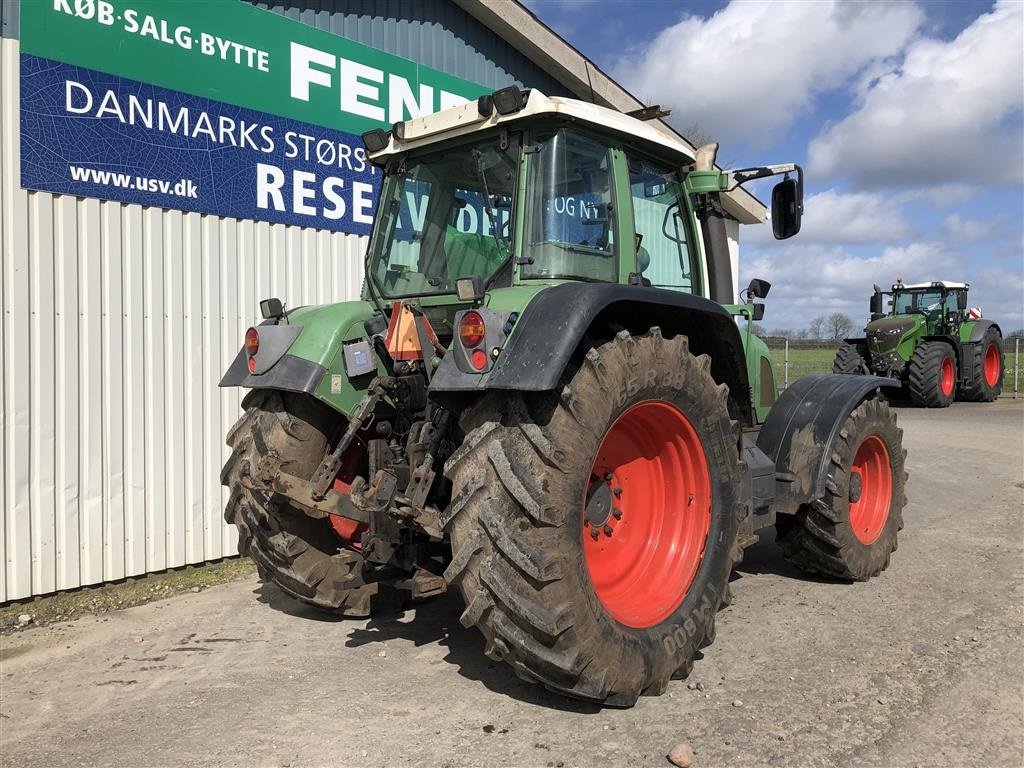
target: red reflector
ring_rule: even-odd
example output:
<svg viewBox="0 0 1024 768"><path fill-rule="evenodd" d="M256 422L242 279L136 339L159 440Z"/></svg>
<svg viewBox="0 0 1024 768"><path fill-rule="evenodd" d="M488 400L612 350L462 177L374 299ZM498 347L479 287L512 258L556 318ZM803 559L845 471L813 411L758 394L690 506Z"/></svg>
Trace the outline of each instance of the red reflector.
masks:
<svg viewBox="0 0 1024 768"><path fill-rule="evenodd" d="M246 352L249 357L253 357L258 352L260 341L258 332L256 328L250 327L245 334L245 344Z"/></svg>
<svg viewBox="0 0 1024 768"><path fill-rule="evenodd" d="M256 361L254 357L248 357L248 369L251 373L255 373L256 369Z"/></svg>
<svg viewBox="0 0 1024 768"><path fill-rule="evenodd" d="M484 340L486 329L482 316L477 311L468 311L463 314L459 323L459 337L463 346L467 348L472 348L476 347ZM486 354L484 358L486 362Z"/></svg>
<svg viewBox="0 0 1024 768"><path fill-rule="evenodd" d="M482 349L474 349L471 355L471 363L475 369L482 370L487 367L488 359L487 355Z"/></svg>

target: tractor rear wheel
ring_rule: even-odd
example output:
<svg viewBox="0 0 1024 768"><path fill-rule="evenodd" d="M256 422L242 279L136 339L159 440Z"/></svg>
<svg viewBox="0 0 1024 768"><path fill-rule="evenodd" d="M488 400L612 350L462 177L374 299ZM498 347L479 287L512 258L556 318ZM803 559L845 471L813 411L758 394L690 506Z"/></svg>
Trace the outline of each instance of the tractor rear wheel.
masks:
<svg viewBox="0 0 1024 768"><path fill-rule="evenodd" d="M910 360L908 374L908 388L912 399L915 404L926 407L947 407L953 402L956 391L957 378L957 366L953 349L949 344L942 341L927 341L919 343Z"/></svg>
<svg viewBox="0 0 1024 768"><path fill-rule="evenodd" d="M309 396L255 389L242 401L245 413L229 432L227 442L233 452L221 472L221 482L232 491L225 510L225 521L238 527L238 552L254 559L262 580L272 582L290 596L324 611L358 617L400 608L404 594L384 584L364 581L364 560L356 550L341 548L341 541L327 519L312 517L285 497L251 488L244 480L266 454L274 452L280 460L282 470L301 478L311 477L323 456L338 415Z"/></svg>
<svg viewBox="0 0 1024 768"><path fill-rule="evenodd" d="M975 358L973 368L974 378L962 388L959 396L961 400L980 402L992 402L998 397L1002 389L1004 373L1004 358L1002 337L997 328L990 326L985 332L980 342L972 345Z"/></svg>
<svg viewBox="0 0 1024 768"><path fill-rule="evenodd" d="M713 641L715 613L727 598L729 573L741 555L736 532L745 509L737 498L740 482L737 423L729 419L728 388L712 380L709 357L691 355L685 336L666 339L656 327L640 337L621 331L613 340L587 350L575 371L565 375L559 392L531 395L490 393L463 416L464 442L445 465L454 490L445 518L452 545L452 561L444 576L459 587L467 605L461 623L481 629L488 657L508 662L520 677L568 695L614 706L632 706L640 694L662 694L669 680L689 674L695 652Z"/></svg>
<svg viewBox="0 0 1024 768"><path fill-rule="evenodd" d="M868 362L868 352L865 344L855 344L843 343L837 350L833 364L833 373L844 374L871 374Z"/></svg>
<svg viewBox="0 0 1024 768"><path fill-rule="evenodd" d="M779 541L787 558L802 570L843 579L865 580L888 568L891 553L897 549L897 532L903 528L902 510L906 502L905 487L907 477L901 431L887 403L873 399L862 403L848 416L841 429L832 455L825 497L802 506L795 516L780 516L776 526Z"/></svg>

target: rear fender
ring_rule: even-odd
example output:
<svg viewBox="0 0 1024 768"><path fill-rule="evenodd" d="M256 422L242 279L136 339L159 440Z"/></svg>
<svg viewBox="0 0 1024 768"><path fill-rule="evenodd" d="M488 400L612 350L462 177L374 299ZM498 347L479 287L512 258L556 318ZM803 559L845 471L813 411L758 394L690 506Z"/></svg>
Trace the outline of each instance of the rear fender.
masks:
<svg viewBox="0 0 1024 768"><path fill-rule="evenodd" d="M343 349L344 344L367 339L362 322L372 315L373 309L367 302L354 301L327 305L296 308L289 312L284 323L277 325L261 324L258 328L261 335L260 351L257 355L257 371L249 373L244 346L239 352L220 382L221 387L239 387L308 393L344 414L349 413L361 399L374 373L385 373L382 366L366 374L349 376L345 368ZM264 344L268 346L268 357L264 366L261 360Z"/></svg>
<svg viewBox="0 0 1024 768"><path fill-rule="evenodd" d="M882 388L899 388L899 382L888 378L860 375L827 374L807 376L797 380L783 392L773 407L758 436L757 447L774 461L776 470L777 512L794 514L801 505L824 496L830 459L835 443L843 424L855 408L866 399L877 396Z"/></svg>
<svg viewBox="0 0 1024 768"><path fill-rule="evenodd" d="M691 353L710 355L712 376L718 382L728 384L737 412L733 416L753 425L750 387L741 337L733 317L721 305L699 296L652 287L574 282L556 285L539 292L523 310L507 342L490 370L480 375L458 370L452 355L445 356L431 381L431 394L495 390L543 392L554 389L586 337L606 334L609 329L623 328L640 333L653 326L659 326L665 336L687 334Z"/></svg>
<svg viewBox="0 0 1024 768"><path fill-rule="evenodd" d="M961 326L960 331L960 340L964 343L973 343L980 342L988 329L992 327L1002 336L1001 330L997 324L991 320L984 318L976 320L964 322Z"/></svg>

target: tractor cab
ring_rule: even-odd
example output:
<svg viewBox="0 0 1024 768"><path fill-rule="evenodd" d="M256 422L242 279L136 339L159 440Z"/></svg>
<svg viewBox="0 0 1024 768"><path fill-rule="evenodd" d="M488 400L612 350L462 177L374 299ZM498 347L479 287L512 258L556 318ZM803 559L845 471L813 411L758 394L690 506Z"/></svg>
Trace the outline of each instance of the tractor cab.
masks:
<svg viewBox="0 0 1024 768"><path fill-rule="evenodd" d="M922 316L928 335L937 335L945 333L954 334L965 316L969 284L946 281L937 281L907 285L898 280L892 287L890 316L918 315Z"/></svg>
<svg viewBox="0 0 1024 768"><path fill-rule="evenodd" d="M802 171L794 164L724 172L714 169L714 149L698 151L643 122L603 107L511 88L454 109L369 132L363 138L371 160L386 171L378 215L368 254L366 298L388 300L477 294L515 286L538 288L564 281L629 284L680 291L729 303L734 297L729 254L708 238L705 207L709 193L727 192L752 179L777 174L795 175L772 197L777 236L788 237L798 232L802 201ZM724 273L731 279L727 290L715 295Z"/></svg>

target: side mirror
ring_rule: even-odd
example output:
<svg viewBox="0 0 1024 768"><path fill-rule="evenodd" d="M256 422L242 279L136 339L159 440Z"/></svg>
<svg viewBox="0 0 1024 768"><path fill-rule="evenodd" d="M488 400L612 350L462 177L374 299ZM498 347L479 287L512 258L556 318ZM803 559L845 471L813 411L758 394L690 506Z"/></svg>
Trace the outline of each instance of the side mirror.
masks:
<svg viewBox="0 0 1024 768"><path fill-rule="evenodd" d="M883 295L881 291L876 291L871 297L869 310L872 317L883 314Z"/></svg>
<svg viewBox="0 0 1024 768"><path fill-rule="evenodd" d="M764 280L755 278L751 280L747 290L748 299L755 298L763 299L767 297L772 284Z"/></svg>
<svg viewBox="0 0 1024 768"><path fill-rule="evenodd" d="M753 312L752 316L754 321L760 321L763 319L765 312L765 305L762 303L753 303Z"/></svg>
<svg viewBox="0 0 1024 768"><path fill-rule="evenodd" d="M957 306L958 310L963 311L967 309L968 305L968 297L966 291L960 291L957 295Z"/></svg>
<svg viewBox="0 0 1024 768"><path fill-rule="evenodd" d="M771 212L773 232L775 238L780 240L789 238L797 234L800 229L803 206L802 193L802 185L795 179L787 178L774 186L772 193Z"/></svg>

